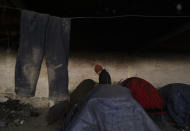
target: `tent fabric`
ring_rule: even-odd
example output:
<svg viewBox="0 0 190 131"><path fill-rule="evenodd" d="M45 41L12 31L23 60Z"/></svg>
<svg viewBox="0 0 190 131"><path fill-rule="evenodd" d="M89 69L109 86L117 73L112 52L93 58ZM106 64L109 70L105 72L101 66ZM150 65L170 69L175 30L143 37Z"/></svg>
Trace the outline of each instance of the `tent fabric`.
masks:
<svg viewBox="0 0 190 131"><path fill-rule="evenodd" d="M182 125L186 125L190 126L190 85L179 83L172 83L174 84L169 84L161 88L160 91L161 96L164 98L167 104L165 105L167 106L169 115L171 116L176 123Z"/></svg>
<svg viewBox="0 0 190 131"><path fill-rule="evenodd" d="M129 90L130 88L131 94L144 109L151 112L152 113L165 113L161 111L164 103L163 99L161 98L159 93L154 86L147 81L141 78L135 77L131 77L122 82L122 86L127 87Z"/></svg>
<svg viewBox="0 0 190 131"><path fill-rule="evenodd" d="M72 118L65 129L61 130L70 131L138 131L160 131L160 130L156 124L152 121L143 109L133 98L130 93L129 89L123 87L118 85L113 86L109 85L98 85L95 87L89 92L87 97L78 104L75 108L73 112L75 112L73 116L71 115L68 117Z"/></svg>

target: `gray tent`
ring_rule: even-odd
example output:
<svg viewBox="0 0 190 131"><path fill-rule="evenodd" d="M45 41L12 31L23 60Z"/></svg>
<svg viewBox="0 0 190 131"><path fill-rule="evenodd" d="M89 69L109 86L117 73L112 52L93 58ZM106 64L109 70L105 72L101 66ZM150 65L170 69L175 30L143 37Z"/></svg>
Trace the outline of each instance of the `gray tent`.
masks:
<svg viewBox="0 0 190 131"><path fill-rule="evenodd" d="M133 99L128 89L120 86L102 85L98 85L91 90L88 95L84 100L79 103L70 115L70 120L68 125L65 130L64 128L63 130L70 131L160 131L160 130L157 126L149 117L145 112L141 106Z"/></svg>

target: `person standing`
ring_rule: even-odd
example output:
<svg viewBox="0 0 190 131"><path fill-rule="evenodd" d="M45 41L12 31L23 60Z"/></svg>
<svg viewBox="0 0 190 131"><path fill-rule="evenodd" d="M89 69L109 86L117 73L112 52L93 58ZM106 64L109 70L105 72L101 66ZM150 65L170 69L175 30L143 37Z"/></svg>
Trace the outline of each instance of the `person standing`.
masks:
<svg viewBox="0 0 190 131"><path fill-rule="evenodd" d="M109 84L113 83L111 82L111 78L109 72L106 72L108 71L101 66L102 65L96 64L94 68L94 70L99 76L99 84Z"/></svg>

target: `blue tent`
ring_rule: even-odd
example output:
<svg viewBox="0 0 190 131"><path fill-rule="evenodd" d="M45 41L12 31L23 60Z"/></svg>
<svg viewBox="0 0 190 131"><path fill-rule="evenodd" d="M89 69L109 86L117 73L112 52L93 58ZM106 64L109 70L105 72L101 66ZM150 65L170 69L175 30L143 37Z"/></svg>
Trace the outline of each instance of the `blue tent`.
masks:
<svg viewBox="0 0 190 131"><path fill-rule="evenodd" d="M166 102L166 106L168 110L169 115L171 116L176 123L182 125L186 126L190 126L190 85L178 83L172 83L174 84L169 84L161 88L160 91L161 96L163 97Z"/></svg>
<svg viewBox="0 0 190 131"><path fill-rule="evenodd" d="M71 131L160 131L160 130L157 125L153 122L145 112L141 106L133 99L130 93L129 89L117 85L113 86L109 85L99 85L95 87L89 92L87 97L76 105L72 112L67 119L67 123L65 129L62 130Z"/></svg>

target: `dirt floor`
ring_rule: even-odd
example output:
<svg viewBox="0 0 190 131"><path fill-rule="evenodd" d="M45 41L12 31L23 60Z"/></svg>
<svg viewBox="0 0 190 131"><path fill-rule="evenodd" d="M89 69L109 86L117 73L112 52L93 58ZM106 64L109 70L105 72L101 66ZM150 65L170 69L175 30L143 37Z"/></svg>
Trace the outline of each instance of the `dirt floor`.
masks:
<svg viewBox="0 0 190 131"><path fill-rule="evenodd" d="M40 109L39 111L40 115L37 117L32 117L27 120L23 123L23 125L16 127L17 126L9 127L11 126L5 127L0 127L0 131L59 131L61 127L61 122L58 122L52 125L47 125L46 118L48 110L49 109Z"/></svg>
<svg viewBox="0 0 190 131"><path fill-rule="evenodd" d="M42 110L40 111L41 115L39 117L35 118L30 118L29 120L25 121L25 122L22 126L16 127L0 127L0 131L60 131L61 123L62 122L58 122L52 125L47 125L46 119L47 111L48 110ZM164 128L160 129L163 131L190 131L189 129L185 130L181 129L177 129L172 126L171 127L171 123L169 123L166 121L165 120Z"/></svg>
<svg viewBox="0 0 190 131"><path fill-rule="evenodd" d="M47 125L46 117L48 112L48 109L41 109L37 111L41 114L37 117L31 117L22 124L24 125L19 126L15 127L17 126L0 127L0 131L60 131L61 125L62 125L61 123L63 122L59 121L51 125ZM170 120L168 120L168 117L165 117L162 122L163 122L160 126L155 120L156 124L158 124L162 131L190 131L190 129L179 129L175 128L173 122L172 124Z"/></svg>

